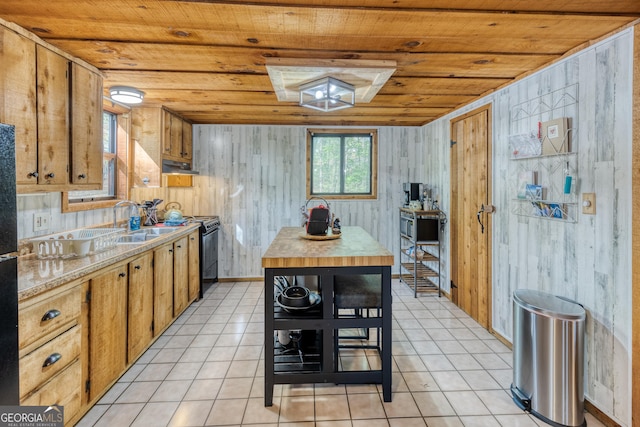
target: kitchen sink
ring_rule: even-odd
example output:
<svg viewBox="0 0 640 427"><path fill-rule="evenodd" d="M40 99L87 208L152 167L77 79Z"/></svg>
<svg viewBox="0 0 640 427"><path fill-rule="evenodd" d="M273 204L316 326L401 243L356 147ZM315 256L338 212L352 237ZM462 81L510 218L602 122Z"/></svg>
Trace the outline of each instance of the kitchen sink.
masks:
<svg viewBox="0 0 640 427"><path fill-rule="evenodd" d="M152 235L159 235L169 233L175 231L179 229L179 227L166 227L162 226L164 227L145 227L138 231L143 232Z"/></svg>
<svg viewBox="0 0 640 427"><path fill-rule="evenodd" d="M139 230L127 233L118 237L117 244L141 244L145 242L159 237L162 235L176 231L179 227L144 227Z"/></svg>
<svg viewBox="0 0 640 427"><path fill-rule="evenodd" d="M135 232L137 233L128 234L120 236L117 241L117 244L140 244L153 239L159 237L159 235L150 234L145 232Z"/></svg>

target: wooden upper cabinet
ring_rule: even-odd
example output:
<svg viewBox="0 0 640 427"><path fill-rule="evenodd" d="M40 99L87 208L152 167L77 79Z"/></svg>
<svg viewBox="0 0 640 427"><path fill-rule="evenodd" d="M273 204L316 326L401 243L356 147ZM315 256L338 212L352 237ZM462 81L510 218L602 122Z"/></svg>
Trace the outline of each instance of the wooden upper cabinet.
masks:
<svg viewBox="0 0 640 427"><path fill-rule="evenodd" d="M171 126L171 118L172 114L166 110L162 110L162 150L163 156L171 156L172 152L171 141L172 143L171 134L172 129Z"/></svg>
<svg viewBox="0 0 640 427"><path fill-rule="evenodd" d="M179 116L163 108L162 118L163 116L162 133L162 149L163 157L169 159L179 161L185 161L190 162L191 158L191 148L192 142L191 125ZM187 139L189 147L185 149L185 139ZM188 129L184 126L188 123Z"/></svg>
<svg viewBox="0 0 640 427"><path fill-rule="evenodd" d="M192 161L192 153L193 137L192 124L183 119L182 124L182 157L187 160Z"/></svg>
<svg viewBox="0 0 640 427"><path fill-rule="evenodd" d="M132 163L131 167L134 172L132 187L162 187L162 160L166 159L191 163L192 153L192 125L180 117L163 108L157 107L134 107L131 111L131 139L134 145Z"/></svg>
<svg viewBox="0 0 640 427"><path fill-rule="evenodd" d="M163 117L164 111L159 108L149 107L136 107L131 109L131 140L133 144L133 156L131 168L133 169L133 187L160 187L162 183L161 178L161 167L163 152L163 148L161 144L164 120Z"/></svg>
<svg viewBox="0 0 640 427"><path fill-rule="evenodd" d="M98 189L102 187L103 150L102 141L102 77L95 73L73 62L72 67L71 123L72 127L71 148L71 169L70 178L72 184L86 186L92 189Z"/></svg>
<svg viewBox="0 0 640 427"><path fill-rule="evenodd" d="M171 140L170 144L171 150L171 156L178 158L181 158L183 153L182 149L183 133L183 120L179 117L172 114L171 117L171 129L170 136Z"/></svg>
<svg viewBox="0 0 640 427"><path fill-rule="evenodd" d="M34 40L27 35L0 25L0 122L14 125L16 137L16 181L18 193L99 189L102 185L102 76L89 65L84 66L54 47Z"/></svg>
<svg viewBox="0 0 640 427"><path fill-rule="evenodd" d="M37 147L36 78L36 46L34 42L4 27L0 27L0 123L15 125L15 137L17 180L17 185L36 184L38 168Z"/></svg>
<svg viewBox="0 0 640 427"><path fill-rule="evenodd" d="M69 178L69 61L63 57L42 46L36 46L37 98L38 162L38 184L68 184Z"/></svg>

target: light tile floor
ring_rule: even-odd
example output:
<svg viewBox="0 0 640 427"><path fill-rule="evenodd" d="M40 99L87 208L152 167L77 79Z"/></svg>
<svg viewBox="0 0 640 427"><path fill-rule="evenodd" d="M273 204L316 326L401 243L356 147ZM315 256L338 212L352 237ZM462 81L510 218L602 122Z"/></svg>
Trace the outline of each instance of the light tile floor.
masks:
<svg viewBox="0 0 640 427"><path fill-rule="evenodd" d="M424 293L416 299L406 285L393 279L393 353L394 365L392 402L383 402L381 388L374 385L335 385L331 384L275 385L273 407L264 407L263 344L264 311L262 282L219 283L210 288L203 299L191 305L85 416L77 425L81 427L120 427L129 426L160 427L215 426L368 427L547 426L543 422L519 409L511 400L509 389L512 378L512 352L446 298ZM376 357L357 349L341 356L342 366L358 366ZM588 427L604 426L587 413Z"/></svg>

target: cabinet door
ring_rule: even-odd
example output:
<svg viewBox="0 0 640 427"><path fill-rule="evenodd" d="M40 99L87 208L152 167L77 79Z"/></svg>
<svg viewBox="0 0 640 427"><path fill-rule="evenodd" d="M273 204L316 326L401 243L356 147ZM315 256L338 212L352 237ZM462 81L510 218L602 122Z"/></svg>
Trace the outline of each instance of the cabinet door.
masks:
<svg viewBox="0 0 640 427"><path fill-rule="evenodd" d="M90 287L91 295L89 313L90 322L89 345L89 355L90 399L96 398L114 380L122 373L126 366L127 350L127 265L123 264L108 270L91 280Z"/></svg>
<svg viewBox="0 0 640 427"><path fill-rule="evenodd" d="M172 157L181 158L183 153L183 120L180 118L172 114L171 117L171 132L170 130L171 144L170 153Z"/></svg>
<svg viewBox="0 0 640 427"><path fill-rule="evenodd" d="M75 63L72 66L72 95L71 99L72 125L71 152L71 184L92 185L92 188L102 188L103 153L102 138L102 77Z"/></svg>
<svg viewBox="0 0 640 427"><path fill-rule="evenodd" d="M69 60L39 45L35 48L37 52L37 100L38 158L38 184L67 184L69 169L69 82Z"/></svg>
<svg viewBox="0 0 640 427"><path fill-rule="evenodd" d="M164 109L162 111L162 149L163 155L167 156L171 156L172 151L171 128L171 120L172 114Z"/></svg>
<svg viewBox="0 0 640 427"><path fill-rule="evenodd" d="M182 133L182 159L190 161L192 158L193 135L192 132L192 124L184 120L182 122L183 126Z"/></svg>
<svg viewBox="0 0 640 427"><path fill-rule="evenodd" d="M189 280L189 286L188 299L190 303L199 297L200 285L200 240L199 231L197 230L188 235L188 258Z"/></svg>
<svg viewBox="0 0 640 427"><path fill-rule="evenodd" d="M173 244L168 244L157 248L154 252L154 336L158 336L163 331L173 318L173 280L174 276L173 271Z"/></svg>
<svg viewBox="0 0 640 427"><path fill-rule="evenodd" d="M130 262L128 266L129 275L128 288L128 363L133 362L147 347L153 337L153 253L149 252Z"/></svg>
<svg viewBox="0 0 640 427"><path fill-rule="evenodd" d="M36 101L36 46L34 42L17 34L10 30L0 27L0 123L15 125L16 177L16 185L36 184L38 168L37 161L37 124Z"/></svg>
<svg viewBox="0 0 640 427"><path fill-rule="evenodd" d="M133 159L132 163L134 172L133 182L132 187L161 187L161 167L163 151L161 145L162 136L161 132L163 124L163 112L159 108L147 107L133 108L131 111L131 140L134 144L133 151Z"/></svg>
<svg viewBox="0 0 640 427"><path fill-rule="evenodd" d="M188 241L188 237L185 236L174 243L174 275L173 282L174 304L174 317L178 315L187 307L189 299L189 268L188 264L189 260Z"/></svg>

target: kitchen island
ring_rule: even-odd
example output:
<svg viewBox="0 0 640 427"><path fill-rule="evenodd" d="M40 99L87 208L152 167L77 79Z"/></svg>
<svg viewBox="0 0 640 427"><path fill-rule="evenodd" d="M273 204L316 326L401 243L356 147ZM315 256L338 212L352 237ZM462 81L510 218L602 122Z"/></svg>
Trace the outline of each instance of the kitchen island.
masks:
<svg viewBox="0 0 640 427"><path fill-rule="evenodd" d="M382 384L384 402L391 402L392 366L392 354L391 267L395 261L391 253L360 227L343 227L341 237L333 240L309 240L302 238L305 230L299 227L283 227L262 257L262 266L265 270L265 406L272 406L274 384L317 383L356 384ZM379 317L338 317L338 311L334 303L334 287L336 276L352 276L357 275L376 275L380 277L381 312ZM381 331L380 365L369 370L341 370L337 358L337 331L351 328L375 328ZM317 290L322 302L307 310L286 311L276 302L274 292L274 281L277 276L312 276L317 282ZM302 330L301 344L287 363L281 363L284 348L276 342L274 331Z"/></svg>

